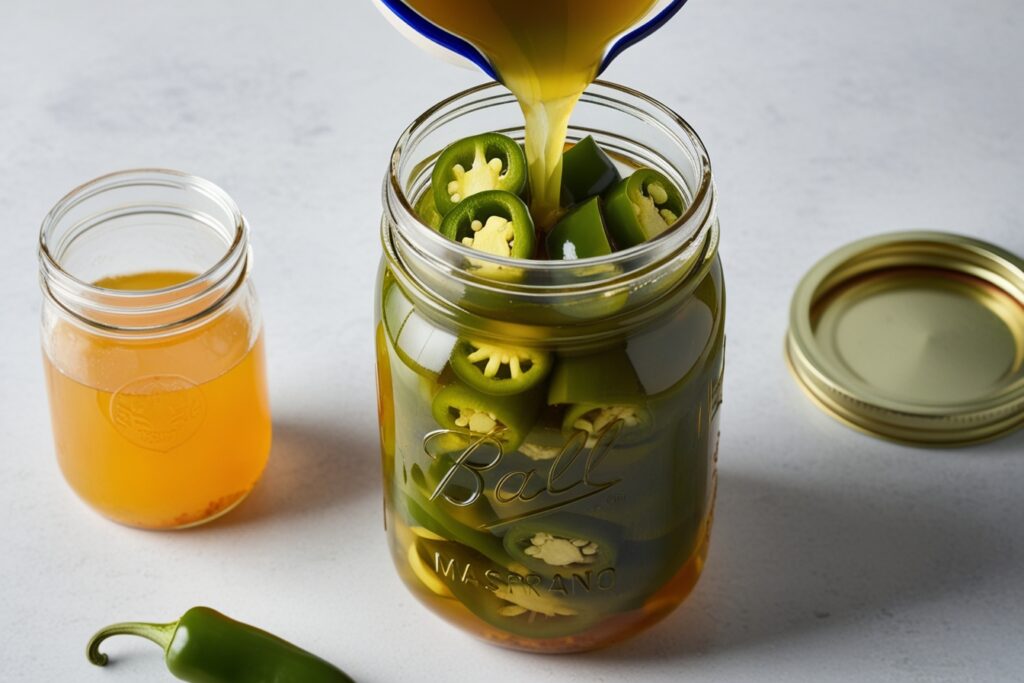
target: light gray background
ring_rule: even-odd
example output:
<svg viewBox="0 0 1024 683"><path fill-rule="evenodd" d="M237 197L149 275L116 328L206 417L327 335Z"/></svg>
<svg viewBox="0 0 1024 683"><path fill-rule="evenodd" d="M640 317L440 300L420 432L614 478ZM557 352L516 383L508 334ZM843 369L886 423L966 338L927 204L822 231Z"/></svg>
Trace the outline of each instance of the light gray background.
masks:
<svg viewBox="0 0 1024 683"><path fill-rule="evenodd" d="M109 643L116 664L104 672L88 666L81 650L95 627L124 618L171 619L193 604L209 604L287 637L345 666L359 681L876 680L1020 680L1024 669L1024 434L970 450L927 451L895 446L854 433L817 412L789 379L781 353L789 297L802 272L826 252L857 236L918 227L967 232L1024 253L1021 211L1024 191L1024 4L1010 0L874 2L695 0L659 35L626 53L605 75L661 98L693 123L711 152L721 198L722 246L730 297L719 507L706 575L685 607L647 634L619 647L584 656L536 657L492 649L446 626L413 601L393 572L383 537L372 363L371 296L378 257L379 184L392 143L409 120L437 99L483 79L424 56L389 27L368 1L0 1L0 502L0 626L4 681L168 681L155 647L126 639ZM36 229L50 205L77 183L111 170L149 165L176 167L211 178L234 196L253 224L257 283L265 309L276 436L267 477L244 506L217 523L187 533L145 533L115 526L89 511L64 485L53 455L37 340Z"/></svg>

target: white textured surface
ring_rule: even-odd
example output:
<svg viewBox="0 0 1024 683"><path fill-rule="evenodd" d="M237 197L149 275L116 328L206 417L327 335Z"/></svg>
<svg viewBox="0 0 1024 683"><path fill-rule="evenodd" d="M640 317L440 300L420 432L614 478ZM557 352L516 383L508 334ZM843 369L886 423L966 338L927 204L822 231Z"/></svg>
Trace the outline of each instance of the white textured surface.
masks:
<svg viewBox="0 0 1024 683"><path fill-rule="evenodd" d="M116 665L103 672L87 665L81 649L93 628L121 618L173 618L190 605L206 603L280 633L345 666L359 681L874 680L1019 680L1024 667L1024 434L970 450L932 452L894 446L853 433L819 414L793 386L780 356L789 296L801 273L824 253L852 238L889 230L922 227L965 231L1024 253L1021 206L1024 171L1024 5L1012 0L845 3L816 0L694 0L662 33L623 56L606 76L639 88L677 108L703 134L717 171L730 306L719 508L707 573L684 608L643 637L604 652L557 659L494 650L447 627L413 601L391 568L382 530L372 362L371 297L377 258L378 188L391 145L407 122L440 97L481 78L429 59L404 42L366 1L1 1L0 6L0 441L0 613L5 681L166 681L157 651L142 642L110 642ZM46 210L70 187L106 171L142 165L173 166L211 178L234 196L254 225L258 284L266 316L277 441L265 480L244 507L213 525L185 533L151 534L118 527L89 512L64 486L53 456L36 335L35 231Z"/></svg>

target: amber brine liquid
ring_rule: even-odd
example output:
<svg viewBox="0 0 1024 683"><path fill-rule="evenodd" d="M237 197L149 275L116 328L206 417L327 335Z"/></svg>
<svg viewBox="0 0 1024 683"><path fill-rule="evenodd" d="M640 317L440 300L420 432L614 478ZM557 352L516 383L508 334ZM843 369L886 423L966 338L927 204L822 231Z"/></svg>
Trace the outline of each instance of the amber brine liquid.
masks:
<svg viewBox="0 0 1024 683"><path fill-rule="evenodd" d="M44 355L56 449L62 473L76 493L91 506L112 520L131 526L154 529L182 528L213 519L239 503L254 487L264 469L270 449L271 427L262 335L245 308L234 305L187 331L148 338L102 334L64 319L56 322L46 335ZM178 285L191 279L193 274L156 272L104 279L94 284L108 289L146 291Z"/></svg>

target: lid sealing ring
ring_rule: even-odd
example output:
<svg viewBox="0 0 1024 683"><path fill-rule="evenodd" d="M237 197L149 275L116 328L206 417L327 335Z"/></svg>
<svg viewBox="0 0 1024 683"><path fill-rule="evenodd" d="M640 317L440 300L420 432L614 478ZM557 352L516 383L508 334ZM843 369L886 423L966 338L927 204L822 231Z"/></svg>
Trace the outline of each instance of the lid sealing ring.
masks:
<svg viewBox="0 0 1024 683"><path fill-rule="evenodd" d="M905 443L933 446L960 446L1001 437L1024 424L1024 260L996 246L963 236L924 231L895 233L865 239L843 247L816 264L798 286L792 301L786 347L787 361L797 381L818 406L845 423L873 435Z"/></svg>

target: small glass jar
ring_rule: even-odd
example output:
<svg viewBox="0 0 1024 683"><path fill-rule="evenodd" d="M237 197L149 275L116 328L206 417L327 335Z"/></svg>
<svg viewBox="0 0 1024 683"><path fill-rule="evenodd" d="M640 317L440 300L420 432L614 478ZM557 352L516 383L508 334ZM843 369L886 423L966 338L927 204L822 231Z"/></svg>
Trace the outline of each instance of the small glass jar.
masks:
<svg viewBox="0 0 1024 683"><path fill-rule="evenodd" d="M58 202L42 223L39 251L42 291L42 343L56 451L61 470L73 490L95 510L121 524L150 529L183 528L214 519L240 503L259 480L270 452L271 430L260 313L249 275L251 261L247 224L233 200L218 187L203 179L168 170L132 170L104 176L78 187Z"/></svg>
<svg viewBox="0 0 1024 683"><path fill-rule="evenodd" d="M574 115L569 139L591 135L627 172L642 165L658 169L682 188L690 204L673 229L654 240L605 257L573 261L520 261L492 257L441 237L417 218L413 207L428 185L433 161L448 143L479 132L498 131L522 141L522 115L513 97L496 84L455 95L426 112L401 136L384 187L383 256L377 291L376 347L386 522L394 563L407 586L425 605L461 628L499 645L532 651L567 652L600 647L632 635L670 613L694 587L706 557L714 501L724 347L724 294L713 183L707 153L694 131L672 111L641 93L599 82L586 91ZM471 379L466 362L501 353L516 356L533 379L502 395Z"/></svg>

